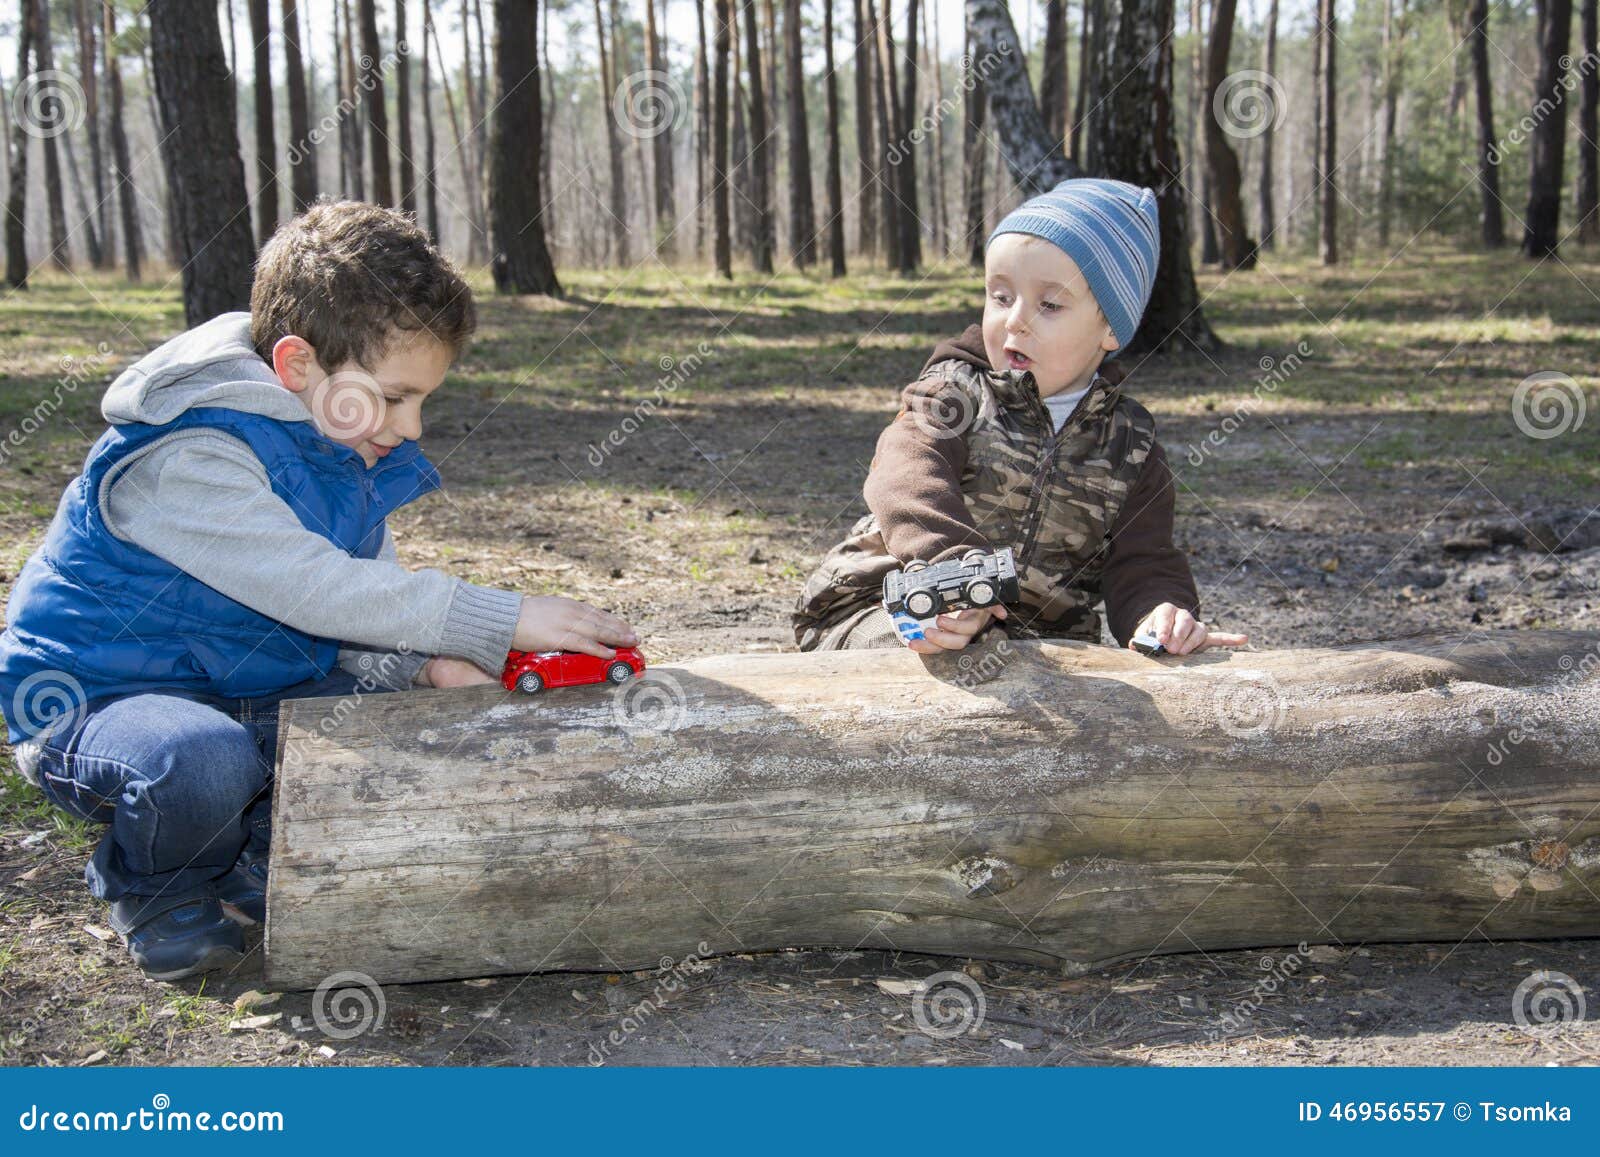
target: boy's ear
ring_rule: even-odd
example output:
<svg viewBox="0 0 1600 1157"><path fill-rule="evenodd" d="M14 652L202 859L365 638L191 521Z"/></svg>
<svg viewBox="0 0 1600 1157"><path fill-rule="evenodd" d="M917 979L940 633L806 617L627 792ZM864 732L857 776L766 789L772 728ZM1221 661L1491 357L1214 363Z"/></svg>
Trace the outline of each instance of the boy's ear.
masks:
<svg viewBox="0 0 1600 1157"><path fill-rule="evenodd" d="M1120 343L1116 337L1110 324L1102 310L1100 317L1105 329L1101 342L1101 348L1108 353L1120 349Z"/></svg>
<svg viewBox="0 0 1600 1157"><path fill-rule="evenodd" d="M273 369L286 388L295 393L301 393L310 386L312 369L317 366L314 348L303 339L293 335L286 335L275 343L272 350Z"/></svg>

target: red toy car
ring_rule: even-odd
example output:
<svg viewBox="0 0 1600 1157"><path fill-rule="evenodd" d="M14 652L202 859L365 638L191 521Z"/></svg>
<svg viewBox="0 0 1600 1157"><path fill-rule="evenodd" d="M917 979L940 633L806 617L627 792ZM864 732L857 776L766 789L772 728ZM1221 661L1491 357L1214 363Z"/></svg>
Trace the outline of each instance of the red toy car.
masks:
<svg viewBox="0 0 1600 1157"><path fill-rule="evenodd" d="M608 660L578 652L560 651L527 652L511 650L502 675L502 683L507 690L518 690L528 693L536 693L546 688L609 682L617 685L643 672L646 665L642 656L635 648L617 648L615 657Z"/></svg>

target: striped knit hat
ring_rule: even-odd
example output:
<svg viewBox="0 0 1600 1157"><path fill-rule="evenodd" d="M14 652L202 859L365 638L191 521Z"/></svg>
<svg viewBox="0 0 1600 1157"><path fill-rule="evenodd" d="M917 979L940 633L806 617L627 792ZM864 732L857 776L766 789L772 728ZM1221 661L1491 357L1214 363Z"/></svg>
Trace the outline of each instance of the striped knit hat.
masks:
<svg viewBox="0 0 1600 1157"><path fill-rule="evenodd" d="M1121 346L1125 348L1136 331L1151 293L1159 257L1159 218L1156 194L1150 189L1110 179L1082 178L1063 181L1048 193L1035 196L1007 215L986 241L1005 233L1022 233L1046 239L1067 254L1079 267Z"/></svg>

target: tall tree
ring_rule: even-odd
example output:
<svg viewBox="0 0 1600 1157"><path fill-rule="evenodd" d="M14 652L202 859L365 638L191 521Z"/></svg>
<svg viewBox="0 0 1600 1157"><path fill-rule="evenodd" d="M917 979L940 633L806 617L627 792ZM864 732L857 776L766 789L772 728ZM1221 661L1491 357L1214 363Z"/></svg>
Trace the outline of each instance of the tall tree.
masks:
<svg viewBox="0 0 1600 1157"><path fill-rule="evenodd" d="M697 255L704 260L711 231L708 227L710 187L710 150L712 145L711 122L711 96L709 50L705 19L705 0L695 0L698 43L695 61L696 119L695 159L696 177L695 205Z"/></svg>
<svg viewBox="0 0 1600 1157"><path fill-rule="evenodd" d="M625 266L629 264L628 233L626 222L626 195L622 147L617 120L613 106L613 95L616 91L615 64L608 45L609 37L600 0L594 0L593 4L600 58L602 96L605 103L605 119L610 169L609 210L614 262Z"/></svg>
<svg viewBox="0 0 1600 1157"><path fill-rule="evenodd" d="M1582 69L1582 78L1575 197L1578 242L1588 244L1600 239L1600 159L1600 70L1592 65ZM1582 10L1582 60L1592 62L1600 59L1600 48L1597 44L1597 0L1584 0Z"/></svg>
<svg viewBox="0 0 1600 1157"><path fill-rule="evenodd" d="M713 69L711 178L713 203L714 263L717 273L725 278L732 279L729 198L729 59L731 38L730 27L733 0L715 0L714 65Z"/></svg>
<svg viewBox="0 0 1600 1157"><path fill-rule="evenodd" d="M342 43L342 89L345 113L340 117L340 137L345 146L349 193L357 200L365 200L365 165L361 126L357 113L361 103L356 78L355 55L355 21L351 14L352 0L340 0L343 30Z"/></svg>
<svg viewBox="0 0 1600 1157"><path fill-rule="evenodd" d="M255 165L257 180L256 207L258 244L264 245L278 227L278 197L274 111L274 93L271 76L271 42L268 0L248 0L248 13L253 46L254 84Z"/></svg>
<svg viewBox="0 0 1600 1157"><path fill-rule="evenodd" d="M1054 138L1064 138L1069 120L1068 100L1069 84L1067 49L1066 0L1045 0L1045 32L1043 46L1038 101L1047 132Z"/></svg>
<svg viewBox="0 0 1600 1157"><path fill-rule="evenodd" d="M490 202L495 254L491 265L497 290L502 293L556 295L561 291L545 239L541 186L540 155L543 146L542 90L539 76L537 23L539 0L494 0L495 80L492 120Z"/></svg>
<svg viewBox="0 0 1600 1157"><path fill-rule="evenodd" d="M372 173L372 198L378 205L393 206L395 202L389 151L389 137L382 58L382 48L377 25L375 0L358 0L362 56L362 78L369 135L369 150Z"/></svg>
<svg viewBox="0 0 1600 1157"><path fill-rule="evenodd" d="M874 37L867 16L866 0L852 0L854 21L854 85L858 166L858 194L856 200L858 216L858 251L864 255L873 256L878 249L877 200L873 186L877 178L877 147L874 142Z"/></svg>
<svg viewBox="0 0 1600 1157"><path fill-rule="evenodd" d="M938 104L942 104L944 91L939 33L937 18L933 18L931 39L929 22L931 3L921 5L923 58L925 67L930 63L933 76L933 90L927 99L923 124L932 122L933 128L926 141L928 156L927 166L935 253L941 261L948 253L949 226L944 117Z"/></svg>
<svg viewBox="0 0 1600 1157"><path fill-rule="evenodd" d="M121 77L115 18L115 4L107 2L101 5L103 25L101 41L104 73L109 99L109 135L112 165L112 181L119 203L126 277L136 284L142 277L143 243L125 123L124 91Z"/></svg>
<svg viewBox="0 0 1600 1157"><path fill-rule="evenodd" d="M1396 0L1384 0L1383 38L1383 128L1379 194L1379 220L1378 229L1380 246L1386 249L1390 242L1394 204L1395 167L1394 159L1399 95L1404 82L1404 47L1407 25L1407 0L1399 0L1399 12L1395 11ZM1474 0L1475 7L1482 0Z"/></svg>
<svg viewBox="0 0 1600 1157"><path fill-rule="evenodd" d="M1476 115L1478 130L1478 177L1481 193L1481 214L1482 240L1487 249L1501 248L1505 243L1504 220L1499 181L1500 151L1495 137L1487 36L1489 15L1488 0L1474 0L1469 27L1469 33L1476 100Z"/></svg>
<svg viewBox="0 0 1600 1157"><path fill-rule="evenodd" d="M1152 297L1128 353L1187 346L1209 351L1221 346L1204 316L1190 261L1180 161L1173 120L1172 67L1173 0L1122 0L1113 21L1108 3L1105 55L1091 65L1100 77L1107 75L1108 61L1142 61L1145 66L1124 70L1121 81L1103 94L1086 142L1090 155L1098 157L1104 174L1154 189L1159 203L1160 253ZM966 10L974 57L999 61L988 75L994 124L1011 174L1024 196L1046 191L1062 180L1081 175L1080 167L1063 155L1060 142L1046 134L1026 76L1017 35L1004 0L967 0Z"/></svg>
<svg viewBox="0 0 1600 1157"><path fill-rule="evenodd" d="M1319 237L1319 255L1324 266L1338 263L1337 216L1337 97L1336 73L1337 31L1335 0L1318 0L1317 54L1320 62L1318 160L1314 184L1320 204Z"/></svg>
<svg viewBox="0 0 1600 1157"><path fill-rule="evenodd" d="M1077 80L1077 93L1069 136L1070 156L1077 161L1083 164L1082 141L1083 127L1090 109L1089 98L1090 87L1089 76L1094 60L1095 26L1103 22L1098 14L1103 5L1100 0L1082 0L1081 8L1079 46L1079 64Z"/></svg>
<svg viewBox="0 0 1600 1157"><path fill-rule="evenodd" d="M284 49L291 145L289 155L291 193L295 212L303 212L316 200L318 183L316 146L312 136L302 44L301 23L297 0L282 0L280 12Z"/></svg>
<svg viewBox="0 0 1600 1157"><path fill-rule="evenodd" d="M753 213L752 256L756 272L773 273L774 232L768 176L771 172L768 122L759 32L755 0L742 0L746 41L746 65L750 91L750 117Z"/></svg>
<svg viewBox="0 0 1600 1157"><path fill-rule="evenodd" d="M827 227L831 277L838 278L846 276L846 261L844 231L840 141L839 104L834 59L833 0L824 0L824 74L826 117L826 173L825 178L828 218Z"/></svg>
<svg viewBox="0 0 1600 1157"><path fill-rule="evenodd" d="M900 165L901 227L901 271L911 273L921 264L921 225L913 131L917 121L918 31L919 0L908 0L906 34L903 47L905 63L900 121L901 128L897 136L902 152ZM888 0L884 0L887 25Z"/></svg>
<svg viewBox="0 0 1600 1157"><path fill-rule="evenodd" d="M1190 0L1191 55L1190 60L1190 117L1194 130L1190 135L1193 166L1198 173L1197 192L1192 215L1200 242L1200 260L1202 264L1213 264L1220 259L1220 249L1212 214L1212 173L1207 155L1210 139L1209 130L1204 127L1212 117L1212 110L1203 102L1207 67L1205 49L1205 25L1203 0Z"/></svg>
<svg viewBox="0 0 1600 1157"><path fill-rule="evenodd" d="M161 121L161 149L169 188L173 195L187 324L193 326L224 312L248 308L255 248L251 237L246 190L237 129L235 94L222 45L215 4L208 0L164 0L149 7L150 42Z"/></svg>
<svg viewBox="0 0 1600 1157"><path fill-rule="evenodd" d="M420 93L423 117L424 151L422 173L428 230L436 245L440 239L440 228L436 166L436 143L431 91L432 85L430 44L434 38L430 0L423 0L423 27L421 87ZM544 153L547 160L552 143L546 138ZM548 25L544 33L548 37Z"/></svg>
<svg viewBox="0 0 1600 1157"><path fill-rule="evenodd" d="M28 162L28 144L31 138L22 115L14 118L10 142L9 179L6 222L7 282L12 289L26 289L29 266L26 250L26 231L25 227ZM37 13L32 0L19 0L20 9L17 34L18 64L14 95L24 91L32 74L33 43L37 30Z"/></svg>
<svg viewBox="0 0 1600 1157"><path fill-rule="evenodd" d="M474 238L480 235L479 226L474 207L478 202L477 176L470 146L470 134L465 131L458 112L453 91L446 79L441 46L436 28L430 20L426 29L432 33L431 46L434 56L434 64L438 68L454 145L453 152L456 157L468 203L467 221L469 236ZM470 83L470 67L463 70L465 82ZM469 242L469 259L472 251Z"/></svg>
<svg viewBox="0 0 1600 1157"><path fill-rule="evenodd" d="M1211 33L1207 47L1205 84L1200 113L1206 136L1206 153L1213 193L1219 256L1225 270L1254 267L1256 260L1255 241L1246 235L1243 207L1240 166L1215 110L1215 100L1227 75L1237 0L1213 0Z"/></svg>
<svg viewBox="0 0 1600 1157"><path fill-rule="evenodd" d="M879 166L881 219L888 266L896 271L904 268L902 249L905 232L901 219L905 209L903 201L903 181L899 170L905 144L900 124L896 66L889 6L891 0L884 0L881 14L873 10L873 0L868 0L869 12L875 26L877 47L875 100L881 161Z"/></svg>
<svg viewBox="0 0 1600 1157"><path fill-rule="evenodd" d="M663 97L664 123L651 125L654 205L657 223L657 243L660 251L669 256L676 251L676 236L674 182L672 147L672 117L677 111L669 95ZM657 26L656 0L646 0L646 45L647 67L653 75L651 81L670 90L667 64L660 31Z"/></svg>
<svg viewBox="0 0 1600 1157"><path fill-rule="evenodd" d="M1274 140L1279 110L1274 105L1261 135L1261 160L1258 189L1260 247L1270 249L1275 245L1276 218L1274 202ZM1263 49L1263 70L1268 77L1276 77L1277 59L1277 32L1279 0L1270 0Z"/></svg>
<svg viewBox="0 0 1600 1157"><path fill-rule="evenodd" d="M105 151L102 147L99 86L97 73L98 53L98 23L91 13L89 0L74 0L73 10L78 36L79 70L85 97L85 125L88 137L93 186L95 224L98 234L93 261L96 268L109 268L113 263L112 221L105 172Z"/></svg>
<svg viewBox="0 0 1600 1157"><path fill-rule="evenodd" d="M416 177L411 126L411 92L409 70L410 46L408 42L408 20L405 0L394 0L396 58L395 71L397 91L396 105L398 150L399 204L402 211L415 217L417 209L416 188ZM542 137L542 121L539 131Z"/></svg>
<svg viewBox="0 0 1600 1157"><path fill-rule="evenodd" d="M1521 251L1529 257L1546 257L1557 251L1566 121L1565 59L1571 34L1572 0L1542 0L1539 43L1540 58L1536 86L1530 169L1530 190Z"/></svg>
<svg viewBox="0 0 1600 1157"><path fill-rule="evenodd" d="M46 187L51 243L49 258L61 270L70 269L70 254L64 200L64 189L57 147L58 132L45 132L43 136ZM53 76L55 71L47 0L34 0L36 27L34 42L34 53L39 72ZM60 103L62 96L57 91L46 99ZM54 87L58 82L52 79L48 83ZM65 113L63 109L57 108L56 112Z"/></svg>
<svg viewBox="0 0 1600 1157"><path fill-rule="evenodd" d="M804 270L816 263L816 229L802 60L801 0L784 0L785 79L787 96L790 180L789 240L792 257L797 267Z"/></svg>
<svg viewBox="0 0 1600 1157"><path fill-rule="evenodd" d="M969 262L979 268L983 267L986 236L985 223L984 177L986 140L983 132L987 95L982 72L977 69L970 27L966 31L966 78L963 105L963 170L965 182L965 234Z"/></svg>

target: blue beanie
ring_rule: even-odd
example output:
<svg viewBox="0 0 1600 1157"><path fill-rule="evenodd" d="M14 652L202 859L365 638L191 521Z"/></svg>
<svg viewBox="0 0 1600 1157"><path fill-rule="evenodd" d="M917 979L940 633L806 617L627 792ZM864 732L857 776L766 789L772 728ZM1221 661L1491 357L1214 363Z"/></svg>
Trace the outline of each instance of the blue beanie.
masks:
<svg viewBox="0 0 1600 1157"><path fill-rule="evenodd" d="M1064 251L1079 267L1121 346L1126 347L1134 335L1150 297L1159 257L1159 217L1157 197L1151 189L1110 179L1084 178L1063 181L1048 193L1035 196L1007 215L990 236L985 247L1002 233L1019 233L1040 237Z"/></svg>

